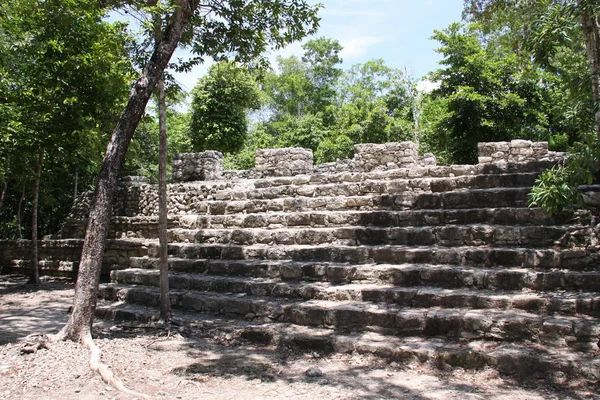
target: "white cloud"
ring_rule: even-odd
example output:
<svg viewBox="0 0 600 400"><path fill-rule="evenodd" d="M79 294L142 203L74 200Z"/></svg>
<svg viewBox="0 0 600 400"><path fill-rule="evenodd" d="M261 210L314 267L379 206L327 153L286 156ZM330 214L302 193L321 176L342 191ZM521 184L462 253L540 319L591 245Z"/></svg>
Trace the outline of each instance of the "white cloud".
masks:
<svg viewBox="0 0 600 400"><path fill-rule="evenodd" d="M339 40L343 48L341 53L341 57L345 60L350 60L359 58L365 55L369 49L370 46L374 46L385 42L385 39L383 37L375 36L360 36L356 37L350 37Z"/></svg>
<svg viewBox="0 0 600 400"><path fill-rule="evenodd" d="M434 90L439 88L441 84L441 82L437 81L436 82L432 82L428 80L423 80L419 82L418 82L416 86L418 91L425 93L429 93L433 91Z"/></svg>

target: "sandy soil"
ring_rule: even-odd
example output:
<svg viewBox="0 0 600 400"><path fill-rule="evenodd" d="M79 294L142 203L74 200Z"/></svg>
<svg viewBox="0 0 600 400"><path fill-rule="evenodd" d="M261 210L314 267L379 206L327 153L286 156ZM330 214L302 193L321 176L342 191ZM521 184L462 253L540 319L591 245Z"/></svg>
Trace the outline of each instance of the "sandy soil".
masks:
<svg viewBox="0 0 600 400"><path fill-rule="evenodd" d="M256 346L223 331L227 324L225 319L211 318L204 320L183 320L168 329L157 324L137 326L99 322L94 327L95 340L102 349L103 360L130 388L158 399L417 399L471 400L480 399L600 399L600 389L593 383L565 380L560 386L546 382L542 376L522 382L506 376L500 376L495 370L467 371L460 369L448 369L426 364L402 364L354 354L338 354L302 353L291 349ZM66 322L74 286L66 281L46 280L39 286L25 285L22 278L0 275L0 399L132 399L136 397L117 392L102 382L99 376L88 370L88 351L77 343L65 342L55 343L32 354L21 354L28 335L55 332Z"/></svg>

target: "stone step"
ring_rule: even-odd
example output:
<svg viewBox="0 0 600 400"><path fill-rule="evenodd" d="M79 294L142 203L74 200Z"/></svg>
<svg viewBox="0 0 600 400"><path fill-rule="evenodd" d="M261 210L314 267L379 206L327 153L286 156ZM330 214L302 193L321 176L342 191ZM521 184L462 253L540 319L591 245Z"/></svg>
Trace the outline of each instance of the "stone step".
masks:
<svg viewBox="0 0 600 400"><path fill-rule="evenodd" d="M547 269L556 268L579 270L593 267L598 264L595 258L584 250L537 249L514 247L491 247L393 246L341 246L288 245L272 246L259 244L246 246L238 245L171 243L168 249L169 256L178 258L201 259L207 258L229 260L283 260L329 262L361 264L369 263L386 264L403 264L407 263L424 264L442 264L458 266L489 267L517 267ZM157 246L149 246L148 256L153 257L157 256Z"/></svg>
<svg viewBox="0 0 600 400"><path fill-rule="evenodd" d="M368 179L359 181L354 180L352 176L348 176L348 181L329 183L310 183L296 184L299 178L279 179L279 182L286 184L266 186L260 181L254 182L255 189L248 190L244 187L222 190L207 196L206 200L257 200L274 199L284 197L320 197L353 196L390 194L402 194L410 192L443 192L464 189L483 189L517 187L532 187L538 174L534 173L516 173L514 174L497 174L436 178L424 178L420 177L383 180Z"/></svg>
<svg viewBox="0 0 600 400"><path fill-rule="evenodd" d="M446 192L432 193L413 193L393 195L383 195L376 199L377 206L386 209L459 209L482 208L526 207L528 206L528 196L531 188L505 188L483 189L459 190Z"/></svg>
<svg viewBox="0 0 600 400"><path fill-rule="evenodd" d="M435 193L427 192L418 193L409 192L390 195L386 194L379 195L375 194L351 196L347 195L312 197L278 197L271 199L243 200L207 200L202 197L189 196L175 207L169 207L169 214L192 215L212 215L295 212L320 211L364 211L426 209L452 209L526 207L528 203L527 199L530 188L524 187L508 188L461 190ZM149 209L142 205L141 210L137 215L157 215L156 207Z"/></svg>
<svg viewBox="0 0 600 400"><path fill-rule="evenodd" d="M173 308L259 320L271 320L309 326L324 327L345 332L371 331L399 336L411 336L442 337L472 340L498 340L520 342L542 343L550 347L569 347L579 350L598 351L598 343L600 336L600 320L591 317L545 316L524 312L493 310L474 310L459 308L438 309L408 308L394 305L365 302L316 300L296 301L289 299L276 299L239 293L223 294L191 290L179 291L172 290L170 296ZM109 300L118 300L130 303L158 306L160 297L158 288L106 284L101 287L99 297Z"/></svg>
<svg viewBox="0 0 600 400"><path fill-rule="evenodd" d="M169 242L247 245L261 244L272 245L320 245L369 246L385 245L424 246L437 245L443 247L470 246L514 246L534 248L551 247L569 232L579 231L582 227L566 226L503 226L479 224L475 225L455 225L389 228L370 227L306 228L283 228L278 230L254 228L222 229L172 229L167 232Z"/></svg>
<svg viewBox="0 0 600 400"><path fill-rule="evenodd" d="M546 347L537 348L529 345L504 344L493 341L457 341L446 338L406 337L397 337L373 332L345 333L329 329L295 325L287 323L259 322L250 322L238 319L215 319L209 315L197 312L189 313L177 309L173 310L174 318L184 324L188 322L207 324L215 335L217 331L262 345L290 348L311 352L315 351L368 354L391 361L408 362L414 361L419 362L435 361L439 365L448 365L467 369L496 368L499 372L521 377L545 377L551 380L556 376L597 381L600 377L600 360L597 356L597 352L580 352L569 349ZM154 308L117 302L106 304L100 304L96 309L96 317L122 321L148 322L158 320L158 309Z"/></svg>
<svg viewBox="0 0 600 400"><path fill-rule="evenodd" d="M265 184L255 180L200 182L185 183L168 185L168 212L172 214L204 213L208 210L210 214L219 214L224 202L235 202L234 208L244 204L260 209L269 210L280 208L284 205L274 200L294 199L300 201L317 198L322 199L345 197L353 197L355 203L368 203L366 199L386 195L416 196L420 193L431 192L443 192L461 190L493 190L501 188L526 189L531 187L536 179L537 172L486 174L424 178L417 175L405 174L403 178L389 179L364 179L364 176L349 174L343 175L348 181L334 182L311 182L313 176L305 175L287 178L279 178L278 185L270 185L271 179ZM115 209L116 215L157 215L157 187L146 184L135 188ZM340 207L344 204L338 199L335 206ZM351 203L345 207L357 207ZM329 210L336 208L323 208Z"/></svg>
<svg viewBox="0 0 600 400"><path fill-rule="evenodd" d="M527 164L481 165L459 165L405 168L367 172L351 172L329 173L324 174L316 173L309 175L300 175L285 177L262 178L253 180L255 188L265 188L292 185L307 185L373 181L385 181L403 179L449 178L458 180L479 179L485 181L486 178L478 178L487 175L535 175L556 164L552 162L540 162Z"/></svg>
<svg viewBox="0 0 600 400"><path fill-rule="evenodd" d="M544 226L551 225L589 225L590 217L589 211L580 211L553 216L549 215L539 208L480 208L476 209L388 211L319 211L280 213L282 212L223 215L168 215L168 228L203 229L252 228L277 229L288 227L297 227L308 226L316 228L357 226L368 227L411 227L449 225L464 225L485 223L495 225ZM158 217L114 217L111 223L113 235L127 237L127 236L153 238L157 237Z"/></svg>
<svg viewBox="0 0 600 400"><path fill-rule="evenodd" d="M404 307L431 308L468 308L473 309L524 310L529 312L568 315L581 314L600 316L600 293L535 292L475 290L471 289L446 289L435 287L400 287L389 284L361 283L351 283L342 285L328 282L293 282L270 278L253 278L217 276L183 273L171 273L169 279L170 290L190 290L241 293L252 295L297 299L338 301L345 300L395 304ZM129 269L112 272L111 279L114 283L152 286L159 287L159 270Z"/></svg>
<svg viewBox="0 0 600 400"><path fill-rule="evenodd" d="M432 286L448 289L462 289L524 291L553 291L570 290L578 292L600 292L600 272L595 268L590 271L548 270L550 271L522 268L513 268L509 269L476 267L472 268L447 265L413 264L366 264L360 265L319 262L301 262L285 260L277 261L196 259L170 258L168 264L170 270L176 273L184 273L277 279L285 281L303 281L340 283L370 283L400 286ZM158 258L139 257L130 259L130 267L137 269L158 269Z"/></svg>

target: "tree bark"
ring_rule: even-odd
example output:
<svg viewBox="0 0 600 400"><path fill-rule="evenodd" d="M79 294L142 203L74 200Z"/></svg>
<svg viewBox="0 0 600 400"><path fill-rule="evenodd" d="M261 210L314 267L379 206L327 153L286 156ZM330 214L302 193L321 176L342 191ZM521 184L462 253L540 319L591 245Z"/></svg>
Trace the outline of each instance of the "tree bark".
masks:
<svg viewBox="0 0 600 400"><path fill-rule="evenodd" d="M172 317L171 306L169 294L168 262L167 209L167 143L166 104L164 78L164 74L162 74L157 83L157 97L159 128L159 173L158 182L159 204L159 224L158 228L159 244L159 262L160 284L160 319L166 322L170 321ZM159 43L161 35L161 20L159 16L155 16L155 41Z"/></svg>
<svg viewBox="0 0 600 400"><path fill-rule="evenodd" d="M598 17L589 13L588 11L583 11L580 16L580 20L585 40L586 50L590 67L591 74L594 105L595 112L596 130L597 137L600 138L600 33ZM579 5L581 8L581 1L579 1Z"/></svg>
<svg viewBox="0 0 600 400"><path fill-rule="evenodd" d="M38 245L38 210L39 190L41 177L41 173L44 157L45 150L43 145L40 149L38 161L36 167L36 174L33 187L32 222L32 242L31 265L29 283L36 284L40 284Z"/></svg>
<svg viewBox="0 0 600 400"><path fill-rule="evenodd" d="M9 164L8 157L5 161L4 172L4 181L2 184L2 190L0 194L0 209L2 209L3 204L6 197L8 186L8 176Z"/></svg>
<svg viewBox="0 0 600 400"><path fill-rule="evenodd" d="M157 85L158 99L160 143L159 158L159 250L160 290L161 295L160 304L160 318L165 321L171 321L171 307L169 295L168 266L168 260L167 213L167 178L166 174L167 162L167 141L166 108L164 80L162 76Z"/></svg>
<svg viewBox="0 0 600 400"><path fill-rule="evenodd" d="M74 183L73 203L74 201L74 204L77 199L78 193L78 182L79 178L78 173L78 169L76 166L75 170Z"/></svg>
<svg viewBox="0 0 600 400"><path fill-rule="evenodd" d="M155 47L151 57L133 88L129 100L111 137L101 169L95 192L95 200L90 212L81 258L72 313L66 325L55 338L59 340L69 339L78 341L89 338L95 310L103 256L114 197L116 191L118 174L131 139L142 116L156 84L162 75L166 66L178 44L182 33L190 19L197 4L197 0L182 0L171 16L161 40Z"/></svg>
<svg viewBox="0 0 600 400"><path fill-rule="evenodd" d="M17 234L18 239L22 239L22 215L23 203L25 196L25 184L23 184L22 189L21 196L18 204L17 217Z"/></svg>
<svg viewBox="0 0 600 400"><path fill-rule="evenodd" d="M0 194L0 209L2 208L7 191L8 187L8 183L6 180L2 185L2 190Z"/></svg>

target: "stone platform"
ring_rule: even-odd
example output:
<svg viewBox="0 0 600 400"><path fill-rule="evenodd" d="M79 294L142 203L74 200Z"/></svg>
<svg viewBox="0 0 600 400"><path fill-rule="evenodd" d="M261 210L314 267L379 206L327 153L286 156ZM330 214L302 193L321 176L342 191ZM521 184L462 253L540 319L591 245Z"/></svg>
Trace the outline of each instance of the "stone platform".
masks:
<svg viewBox="0 0 600 400"><path fill-rule="evenodd" d="M239 336L260 342L328 351L355 351L395 359L434 360L467 368L495 367L504 373L537 374L563 373L599 380L600 300L600 278L597 236L600 232L596 218L587 210L553 216L527 206L528 194L540 172L556 164L565 155L549 152L546 143L514 142L481 144L479 165L436 166L430 155L419 156L413 143L357 145L354 158L315 167L307 149L268 150L258 153L256 168L246 171L224 171L216 151L204 156L181 155L174 167L176 181L168 186L170 283L172 304L176 312L194 312L200 320L206 313L236 318ZM105 271L112 281L101 286L100 316L142 320L155 319L158 314L157 187L139 178L122 181L112 223ZM60 234L74 245L84 232L88 198L82 197ZM18 251L10 252L0 242L0 253L5 269L18 270ZM43 247L59 246L60 241L45 241ZM598 192L595 185L584 189ZM78 258L71 255L74 269Z"/></svg>

